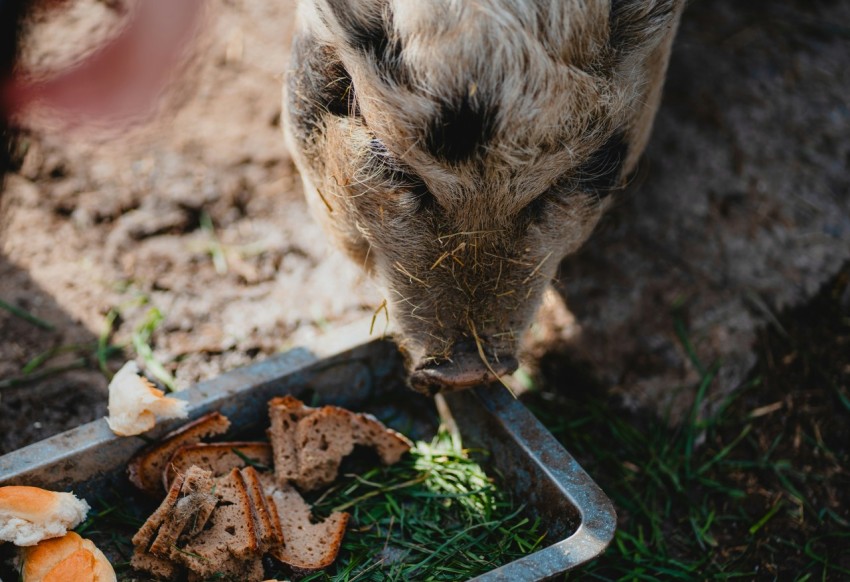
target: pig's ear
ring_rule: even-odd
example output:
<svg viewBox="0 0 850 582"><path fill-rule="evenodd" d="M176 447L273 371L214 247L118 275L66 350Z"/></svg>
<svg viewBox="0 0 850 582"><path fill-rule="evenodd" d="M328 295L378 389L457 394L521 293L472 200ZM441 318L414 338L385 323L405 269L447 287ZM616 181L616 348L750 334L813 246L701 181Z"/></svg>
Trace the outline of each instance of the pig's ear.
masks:
<svg viewBox="0 0 850 582"><path fill-rule="evenodd" d="M392 31L392 17L388 0L314 0L317 11L326 26L336 34L337 38L343 41L347 47L356 51L381 57L383 52L387 49Z"/></svg>
<svg viewBox="0 0 850 582"><path fill-rule="evenodd" d="M668 35L685 0L611 0L610 25L609 43L616 53L622 56L654 46Z"/></svg>

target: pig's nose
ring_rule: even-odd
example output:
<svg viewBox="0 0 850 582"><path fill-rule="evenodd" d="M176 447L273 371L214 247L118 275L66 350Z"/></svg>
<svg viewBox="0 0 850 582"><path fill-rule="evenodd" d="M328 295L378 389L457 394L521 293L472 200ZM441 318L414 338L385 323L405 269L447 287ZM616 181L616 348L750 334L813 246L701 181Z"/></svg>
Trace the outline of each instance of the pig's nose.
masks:
<svg viewBox="0 0 850 582"><path fill-rule="evenodd" d="M416 368L410 376L410 383L415 390L430 395L442 392L460 390L478 385L495 381L500 376L514 372L519 364L513 355L502 355L497 358L488 355L489 369L481 359L475 344L468 345L456 344L450 360L432 360Z"/></svg>

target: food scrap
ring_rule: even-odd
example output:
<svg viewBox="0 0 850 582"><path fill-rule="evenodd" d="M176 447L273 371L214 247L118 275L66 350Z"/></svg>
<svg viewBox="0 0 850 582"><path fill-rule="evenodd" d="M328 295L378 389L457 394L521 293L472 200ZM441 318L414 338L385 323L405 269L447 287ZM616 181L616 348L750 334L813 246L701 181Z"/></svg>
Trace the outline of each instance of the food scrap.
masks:
<svg viewBox="0 0 850 582"><path fill-rule="evenodd" d="M226 432L229 422L217 412L200 418L137 453L128 468L132 482L149 494L166 497L133 538L135 550L130 565L160 579L171 579L186 571L201 579L212 577L252 582L264 580L263 556L271 556L297 573L327 568L337 558L350 514L336 511L323 520L317 519L299 491L315 490L334 481L342 459L353 451L355 444L374 447L383 463L394 464L412 447L408 439L383 425L373 417L332 406L311 408L289 395L269 401L270 442L230 442L202 443L201 438Z"/></svg>
<svg viewBox="0 0 850 582"><path fill-rule="evenodd" d="M153 428L158 420L174 418L188 418L187 401L165 396L163 392L155 387L145 378L139 375L138 365L131 360L125 364L113 378L109 385L108 413L107 422L111 430L119 436L131 436L143 433Z"/></svg>

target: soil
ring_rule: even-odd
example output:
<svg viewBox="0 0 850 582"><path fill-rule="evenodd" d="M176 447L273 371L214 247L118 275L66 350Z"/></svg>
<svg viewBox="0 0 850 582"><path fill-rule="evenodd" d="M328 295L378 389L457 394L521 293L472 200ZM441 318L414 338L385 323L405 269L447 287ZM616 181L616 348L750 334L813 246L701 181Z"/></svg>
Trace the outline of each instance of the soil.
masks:
<svg viewBox="0 0 850 582"><path fill-rule="evenodd" d="M149 339L153 352L183 387L324 334L341 324L370 318L383 297L353 266L332 249L302 202L300 182L280 134L280 87L293 25L294 1L214 0L205 35L158 118L144 127L88 135L56 130L34 120L20 144L19 167L6 181L0 223L0 298L52 324L45 330L0 309L0 385L0 454L105 414L107 381L96 360L98 339L125 346L155 308L165 317ZM704 361L724 360L716 402L746 380L757 359L752 345L760 329L782 309L807 302L850 255L850 109L847 104L850 6L845 2L694 0L685 14L654 135L640 173L621 204L580 254L564 262L558 286L571 311L556 322L543 320L534 331L529 366L551 353L588 366L595 378L634 408L686 410L690 393L677 389L698 379L699 371L677 336L677 320L687 325L693 352ZM26 58L45 67L78 46L82 48L121 16L121 2L77 1L33 31ZM53 349L61 353L22 379L28 361ZM116 370L123 358L108 362Z"/></svg>
<svg viewBox="0 0 850 582"><path fill-rule="evenodd" d="M14 379L34 356L65 346L77 347L45 364L47 368L83 367L12 388L0 388L0 453L105 415L107 381L94 361L97 338L107 332L112 344L125 345L153 307L166 317L151 339L155 357L168 367L180 388L321 335L329 323L342 324L371 313L380 302L356 267L332 252L301 198L299 178L284 147L280 126L281 77L286 67L295 2L212 2L204 36L158 118L144 127L114 128L95 133L33 130L20 140L20 169L7 177L3 199L0 257L0 298L52 324L53 330L41 329L0 309L0 379ZM93 1L79 3L35 27L26 57L36 66L50 66L74 41L85 47L98 23L110 16L120 21L121 10ZM112 311L120 314L110 331L105 317ZM120 357L109 363L113 371L122 363Z"/></svg>

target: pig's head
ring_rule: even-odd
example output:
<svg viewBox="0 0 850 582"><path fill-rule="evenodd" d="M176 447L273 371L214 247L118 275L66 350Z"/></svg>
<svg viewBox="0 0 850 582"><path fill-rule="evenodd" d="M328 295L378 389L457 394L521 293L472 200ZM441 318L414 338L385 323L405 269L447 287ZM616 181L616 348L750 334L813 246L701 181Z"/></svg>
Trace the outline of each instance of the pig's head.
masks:
<svg viewBox="0 0 850 582"><path fill-rule="evenodd" d="M678 0L429 0L302 0L285 95L287 140L302 174L310 205L342 248L380 281L387 293L391 316L408 359L413 387L426 392L464 388L515 370L518 340L532 320L543 292L561 260L585 241L643 150L650 131L682 2Z"/></svg>

